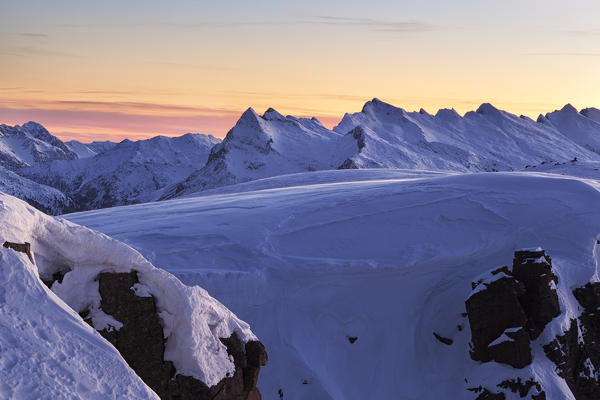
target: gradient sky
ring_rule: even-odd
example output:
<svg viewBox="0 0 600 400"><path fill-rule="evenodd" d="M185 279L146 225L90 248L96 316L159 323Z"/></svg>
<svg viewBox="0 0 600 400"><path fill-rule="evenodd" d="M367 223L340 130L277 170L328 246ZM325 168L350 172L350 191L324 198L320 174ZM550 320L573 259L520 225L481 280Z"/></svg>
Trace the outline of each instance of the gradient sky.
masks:
<svg viewBox="0 0 600 400"><path fill-rule="evenodd" d="M368 99L376 97L411 111L423 107L432 113L446 106L463 113L486 101L517 114L535 115L554 110L569 102L578 108L600 105L600 2L596 0L495 1L476 0L368 1L361 0L284 2L272 0L254 1L134 0L124 1L0 0L0 122L12 124L35 120L63 139L95 140L150 137L157 134L176 135L191 132L209 133L222 138L249 105L261 113L270 106L285 114L319 117L326 125L333 126L345 112L357 112Z"/></svg>

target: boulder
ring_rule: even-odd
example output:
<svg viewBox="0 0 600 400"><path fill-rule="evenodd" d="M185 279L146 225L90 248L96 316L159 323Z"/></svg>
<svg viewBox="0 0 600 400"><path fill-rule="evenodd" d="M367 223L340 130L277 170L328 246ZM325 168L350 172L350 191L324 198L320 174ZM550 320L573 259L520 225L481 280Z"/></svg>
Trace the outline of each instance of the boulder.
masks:
<svg viewBox="0 0 600 400"><path fill-rule="evenodd" d="M515 368L522 368L530 364L532 360L530 345L531 340L537 338L551 320L560 314L560 309L556 289L557 277L553 274L551 260L542 249L515 251L512 269L506 267L498 268L483 276L476 282L472 283L473 292L465 303L472 336L472 348L470 354L472 359L483 362L494 361L510 365Z"/></svg>
<svg viewBox="0 0 600 400"><path fill-rule="evenodd" d="M226 346L228 353L234 359L235 371L234 375L223 379L215 385L210 387L194 377L178 374L172 362L164 360L165 340L163 334L162 322L157 312L156 303L154 296L138 296L132 288L138 282L137 271L126 273L100 273L97 277L101 299L100 307L102 311L123 324L118 330L110 328L99 330L99 333L114 345L137 375L163 399L198 400L208 399L221 400L259 400L261 396L256 386L260 369L267 361L267 354L263 345L259 341L242 342L234 332L229 338L221 338L222 343Z"/></svg>

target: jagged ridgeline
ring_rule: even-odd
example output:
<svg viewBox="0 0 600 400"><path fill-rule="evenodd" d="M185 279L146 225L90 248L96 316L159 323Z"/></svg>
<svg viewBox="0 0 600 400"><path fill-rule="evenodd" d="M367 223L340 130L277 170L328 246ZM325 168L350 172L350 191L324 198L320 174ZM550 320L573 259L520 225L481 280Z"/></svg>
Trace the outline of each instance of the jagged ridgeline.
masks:
<svg viewBox="0 0 600 400"><path fill-rule="evenodd" d="M345 115L336 127L328 129L317 120L283 115L270 108L261 116L251 109L244 112L222 142L212 136L191 134L175 138L159 137L138 141L80 143L76 141L63 143L38 124L30 122L20 126L0 126L0 190L24 199L36 207L53 214L174 198L217 187L285 174L319 170L366 168L402 168L460 172L535 170L575 174L594 174L600 162L600 111L592 108L578 111L570 105L534 120L517 116L484 104L474 111L461 116L453 110L443 109L432 115L423 110L411 113L373 98L365 104L361 112Z"/></svg>

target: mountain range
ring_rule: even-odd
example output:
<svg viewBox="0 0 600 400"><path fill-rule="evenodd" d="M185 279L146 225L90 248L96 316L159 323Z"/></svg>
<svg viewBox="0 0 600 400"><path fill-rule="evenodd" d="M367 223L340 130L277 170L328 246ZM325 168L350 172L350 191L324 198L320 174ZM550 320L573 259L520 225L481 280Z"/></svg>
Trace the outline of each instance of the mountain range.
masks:
<svg viewBox="0 0 600 400"><path fill-rule="evenodd" d="M24 199L44 211L55 214L175 198L213 188L285 174L331 169L395 168L461 172L510 171L538 168L548 171L576 162L590 165L594 171L600 160L600 109L589 108L579 111L570 105L533 119L503 111L487 103L461 117L454 109L441 109L434 116L422 109L418 112L408 112L375 98L365 104L360 112L345 115L337 126L329 130L315 118L299 118L283 115L270 107L262 116L249 107L222 141L209 135L189 134L173 138L158 136L151 139L135 141L82 143L75 141L63 142L37 123L29 122L21 126L0 125L0 190Z"/></svg>

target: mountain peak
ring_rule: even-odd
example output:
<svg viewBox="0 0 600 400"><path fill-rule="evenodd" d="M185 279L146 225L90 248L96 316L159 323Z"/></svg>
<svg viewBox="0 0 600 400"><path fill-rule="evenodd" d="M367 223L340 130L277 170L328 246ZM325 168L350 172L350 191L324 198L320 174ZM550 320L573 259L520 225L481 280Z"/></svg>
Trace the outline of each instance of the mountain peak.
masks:
<svg viewBox="0 0 600 400"><path fill-rule="evenodd" d="M569 103L568 103L559 111L573 113L578 113L578 111L574 106Z"/></svg>
<svg viewBox="0 0 600 400"><path fill-rule="evenodd" d="M262 117L263 118L267 120L285 120L285 117L273 108L269 107L265 112Z"/></svg>
<svg viewBox="0 0 600 400"><path fill-rule="evenodd" d="M500 110L498 109L490 103L485 103L481 104L476 111L479 114L496 114L500 112Z"/></svg>
<svg viewBox="0 0 600 400"><path fill-rule="evenodd" d="M581 110L580 113L586 117L591 119L597 122L600 122L600 109L595 108L593 107L589 107L591 108L586 108Z"/></svg>
<svg viewBox="0 0 600 400"><path fill-rule="evenodd" d="M361 112L365 113L372 112L379 112L384 111L389 112L390 110L394 110L399 111L405 113L404 109L394 106L379 99L375 97L371 100L366 102L363 107Z"/></svg>
<svg viewBox="0 0 600 400"><path fill-rule="evenodd" d="M249 117L251 118L255 118L260 117L252 107L249 107L243 112L240 118L240 119L244 119Z"/></svg>
<svg viewBox="0 0 600 400"><path fill-rule="evenodd" d="M443 109L439 109L435 115L436 118L439 118L447 120L452 120L461 118L454 108L449 109L447 108L441 108Z"/></svg>

